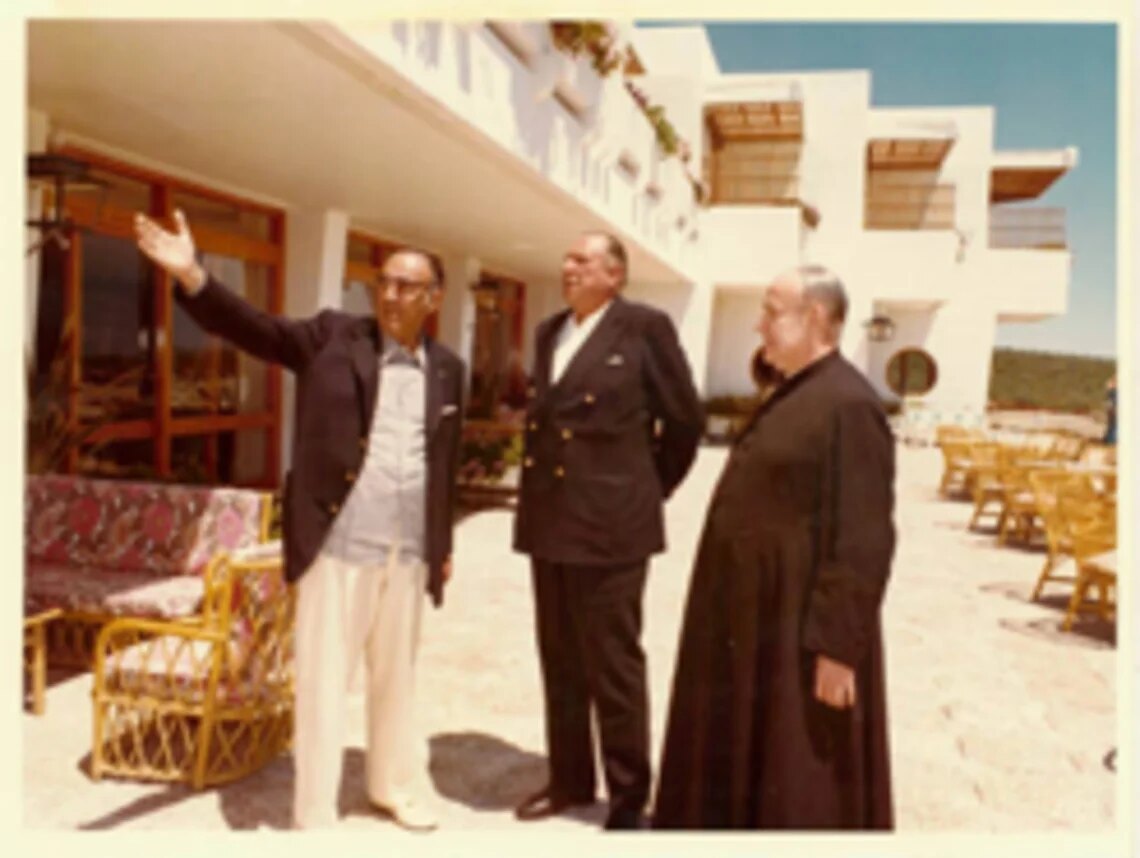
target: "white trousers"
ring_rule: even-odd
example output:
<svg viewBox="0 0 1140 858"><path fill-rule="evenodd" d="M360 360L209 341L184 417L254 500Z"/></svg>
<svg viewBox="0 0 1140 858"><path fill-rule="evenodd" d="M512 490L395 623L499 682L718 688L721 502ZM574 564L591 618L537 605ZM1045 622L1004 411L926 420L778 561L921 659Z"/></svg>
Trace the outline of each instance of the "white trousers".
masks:
<svg viewBox="0 0 1140 858"><path fill-rule="evenodd" d="M389 806L415 791L419 774L426 772L427 749L414 721L414 670L427 572L425 563L403 564L394 550L385 565L358 566L321 554L299 580L295 629L294 824L298 829L335 825L343 757L347 696L362 662L366 669L366 786L371 802Z"/></svg>

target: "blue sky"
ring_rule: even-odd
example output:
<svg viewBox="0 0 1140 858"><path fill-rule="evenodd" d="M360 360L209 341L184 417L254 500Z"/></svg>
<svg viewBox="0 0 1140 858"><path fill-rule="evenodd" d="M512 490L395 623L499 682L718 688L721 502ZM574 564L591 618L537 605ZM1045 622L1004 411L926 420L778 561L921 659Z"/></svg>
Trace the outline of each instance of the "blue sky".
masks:
<svg viewBox="0 0 1140 858"><path fill-rule="evenodd" d="M1056 182L1034 205L1063 206L1073 262L1067 315L1038 323L999 325L997 345L1074 354L1115 355L1116 259L1116 116L1117 98L1116 27L1111 24L867 23L711 22L706 25L712 47L723 72L868 69L872 72L872 102L875 106L990 105L996 108L995 147L1001 149L1079 147L1078 167Z"/></svg>

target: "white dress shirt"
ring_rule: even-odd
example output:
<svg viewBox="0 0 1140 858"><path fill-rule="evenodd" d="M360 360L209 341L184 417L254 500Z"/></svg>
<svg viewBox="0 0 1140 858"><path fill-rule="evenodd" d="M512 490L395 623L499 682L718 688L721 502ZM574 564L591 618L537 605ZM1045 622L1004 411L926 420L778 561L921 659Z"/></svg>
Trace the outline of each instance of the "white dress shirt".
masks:
<svg viewBox="0 0 1140 858"><path fill-rule="evenodd" d="M574 356L596 327L612 303L611 299L578 322L573 311L569 313L557 334L553 350L549 382L552 386L557 383Z"/></svg>

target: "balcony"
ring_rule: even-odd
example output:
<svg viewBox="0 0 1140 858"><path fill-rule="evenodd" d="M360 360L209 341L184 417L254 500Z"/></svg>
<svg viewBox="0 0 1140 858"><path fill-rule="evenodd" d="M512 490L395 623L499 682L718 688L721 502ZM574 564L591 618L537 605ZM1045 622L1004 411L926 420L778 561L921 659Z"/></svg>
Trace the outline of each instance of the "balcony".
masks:
<svg viewBox="0 0 1140 858"><path fill-rule="evenodd" d="M710 205L797 205L800 201L799 167L803 146L803 109L800 100L784 99L771 101L715 103L706 108L704 119L708 145L704 168L704 178L710 189Z"/></svg>
<svg viewBox="0 0 1140 858"><path fill-rule="evenodd" d="M1000 287L996 293L999 321L1035 321L1062 314L1066 311L1071 259L1067 246L1064 209L1053 207L998 206L990 208L990 251L988 255L989 280Z"/></svg>
<svg viewBox="0 0 1140 858"><path fill-rule="evenodd" d="M675 269L683 271L698 210L692 185L677 157L664 158L649 120L622 83L620 72L601 78L587 56L572 57L556 47L546 21L437 22L433 21L353 22L336 25L342 34L384 62L400 78L401 88L429 97L444 125L459 119L483 134L483 141L528 166L622 232L633 237Z"/></svg>
<svg viewBox="0 0 1140 858"><path fill-rule="evenodd" d="M989 246L993 249L1021 249L1062 250L1067 248L1065 210L1058 207L1019 207L991 206L990 211L990 237Z"/></svg>
<svg viewBox="0 0 1140 858"><path fill-rule="evenodd" d="M954 297L959 291L956 273L961 244L959 236L952 230L913 229L902 230L878 229L863 232L852 261L851 280L867 283L875 299L905 305L913 309L931 309Z"/></svg>
<svg viewBox="0 0 1140 858"><path fill-rule="evenodd" d="M954 185L937 183L937 175L928 170L870 170L867 176L864 225L866 230L953 230L955 223L956 189Z"/></svg>

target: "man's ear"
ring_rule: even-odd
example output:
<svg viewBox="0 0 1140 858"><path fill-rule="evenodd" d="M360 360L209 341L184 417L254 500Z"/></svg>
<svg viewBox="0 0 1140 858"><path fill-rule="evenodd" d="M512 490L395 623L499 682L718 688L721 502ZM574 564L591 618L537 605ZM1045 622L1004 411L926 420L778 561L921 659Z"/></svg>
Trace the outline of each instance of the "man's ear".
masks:
<svg viewBox="0 0 1140 858"><path fill-rule="evenodd" d="M427 295L429 308L431 312L438 312L442 304L444 293L443 287L436 287L428 290Z"/></svg>
<svg viewBox="0 0 1140 858"><path fill-rule="evenodd" d="M830 322L827 309L822 302L814 300L808 300L808 307L809 314L812 319L813 323L825 336L830 327Z"/></svg>

